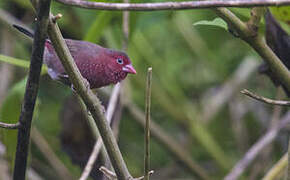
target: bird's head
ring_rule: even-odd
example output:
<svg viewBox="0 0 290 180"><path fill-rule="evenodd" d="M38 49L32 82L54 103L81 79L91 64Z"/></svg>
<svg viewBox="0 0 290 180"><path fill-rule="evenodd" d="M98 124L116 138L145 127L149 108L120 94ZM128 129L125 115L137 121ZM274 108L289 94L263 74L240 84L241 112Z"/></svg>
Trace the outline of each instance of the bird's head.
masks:
<svg viewBox="0 0 290 180"><path fill-rule="evenodd" d="M120 51L110 50L111 49L107 50L107 51L109 58L110 63L107 63L108 67L108 71L107 74L113 79L111 79L113 82L114 83L120 82L121 80L125 79L128 73L132 74L136 74L137 73L132 64L129 58L126 53Z"/></svg>

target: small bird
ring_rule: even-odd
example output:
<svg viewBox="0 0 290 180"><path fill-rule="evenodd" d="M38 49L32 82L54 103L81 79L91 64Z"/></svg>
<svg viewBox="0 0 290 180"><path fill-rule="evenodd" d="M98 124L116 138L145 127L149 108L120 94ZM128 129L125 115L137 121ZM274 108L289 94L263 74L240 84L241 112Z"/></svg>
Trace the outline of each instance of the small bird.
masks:
<svg viewBox="0 0 290 180"><path fill-rule="evenodd" d="M88 82L91 89L99 88L111 84L115 84L125 79L128 73L132 74L136 74L136 71L133 66L129 58L126 53L102 47L93 43L83 41L68 39L64 39L74 60L81 74ZM69 80L68 76L63 67L52 45L51 41L48 38L45 43L45 48L43 57L44 61L48 68L48 73L52 79L61 81L65 84L71 84ZM24 28L17 25L13 25L13 27L28 36L32 38L34 37L34 34Z"/></svg>

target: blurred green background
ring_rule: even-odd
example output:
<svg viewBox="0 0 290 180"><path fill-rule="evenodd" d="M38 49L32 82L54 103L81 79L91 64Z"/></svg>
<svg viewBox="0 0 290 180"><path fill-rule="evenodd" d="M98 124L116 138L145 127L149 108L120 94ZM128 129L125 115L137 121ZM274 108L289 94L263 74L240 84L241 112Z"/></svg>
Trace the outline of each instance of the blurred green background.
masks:
<svg viewBox="0 0 290 180"><path fill-rule="evenodd" d="M146 72L148 67L153 67L152 111L152 119L157 124L176 142L180 149L186 152L191 160L203 168L207 175L216 179L222 179L251 146L266 132L271 122L273 111L279 111L271 106L256 102L240 94L239 91L246 88L265 96L275 98L285 96L272 83L268 78L258 73L257 69L262 60L247 44L224 29L216 26L192 25L202 20L211 21L217 17L211 10L186 10L184 11L130 12L130 19L128 53L138 74L128 76L124 84L125 100L130 100L138 110L144 111ZM61 123L64 116L63 112L74 114L73 109L67 109L65 103L72 93L70 88L51 80L45 73L41 78L38 98L34 116L33 125L42 135L59 160L65 165L73 179L77 179L82 171L78 165L72 163L70 156L66 153L60 140L64 129L70 128ZM53 1L51 10L54 14L61 13L63 16L58 23L65 38L84 40L99 44L105 47L116 49L122 49L122 42L124 37L122 31L122 12L88 10L73 7L65 6ZM8 26L3 19L7 13L33 29L35 25L35 14L29 1L15 0L1 0L0 5L1 10L0 17L0 40L1 54L29 61L31 50L31 42ZM10 123L17 122L21 106L25 85L25 79L28 69L6 63L0 61L0 121ZM119 126L119 143L121 151L130 171L135 178L143 175L144 135L142 126L136 121L129 108L125 104ZM163 143L153 135L151 143L151 167L155 172L150 179L202 179L195 171L191 169ZM258 160L251 164L244 174L242 179L260 179L269 169L287 150L287 139L286 133L282 132L274 143L269 146L258 156ZM29 158L30 170L43 179L62 179L47 160L47 154L41 152L39 145L32 140L31 153ZM16 131L0 129L1 164L5 164L3 169L0 165L0 172L10 175L13 165L13 161L16 145ZM243 20L248 20L250 9L231 9ZM79 128L74 133L82 137L83 129ZM81 139L85 146L88 139ZM263 22L260 34L264 32ZM277 116L283 116L283 110ZM33 179L36 175L27 177ZM109 91L112 87L104 88Z"/></svg>

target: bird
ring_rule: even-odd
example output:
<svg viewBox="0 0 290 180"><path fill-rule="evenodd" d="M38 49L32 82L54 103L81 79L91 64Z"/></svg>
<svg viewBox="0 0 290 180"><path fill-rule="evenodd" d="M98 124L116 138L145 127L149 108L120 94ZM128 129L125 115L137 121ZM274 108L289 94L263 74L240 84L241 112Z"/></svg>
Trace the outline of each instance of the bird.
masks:
<svg viewBox="0 0 290 180"><path fill-rule="evenodd" d="M290 37L287 32L283 29L279 23L274 17L268 9L265 14L265 37L267 45L271 48L274 53L278 56L282 63L286 66L289 71L290 67ZM284 84L277 78L273 72L273 71L267 63L263 63L263 64L259 66L259 72L266 75L271 79L275 86L280 86L280 84L289 98L290 96L290 90L288 90Z"/></svg>
<svg viewBox="0 0 290 180"><path fill-rule="evenodd" d="M135 74L137 73L132 64L130 59L126 53L121 51L105 48L99 45L90 42L78 40L69 39L65 39L66 44L81 74L87 81L90 89L100 88L111 84L115 84L125 79L128 74ZM48 68L48 73L50 77L54 80L58 80L67 85L71 85L69 78L64 68L55 51L51 41L47 38L45 42L45 47L43 56L44 64L46 64ZM20 26L13 24L13 27L29 37L34 38L34 34L28 30Z"/></svg>

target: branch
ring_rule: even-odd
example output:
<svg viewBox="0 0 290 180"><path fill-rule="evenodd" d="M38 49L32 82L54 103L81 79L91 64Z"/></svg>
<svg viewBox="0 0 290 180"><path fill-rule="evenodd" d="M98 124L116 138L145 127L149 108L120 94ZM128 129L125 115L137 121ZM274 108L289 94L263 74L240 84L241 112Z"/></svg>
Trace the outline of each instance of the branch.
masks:
<svg viewBox="0 0 290 180"><path fill-rule="evenodd" d="M30 137L30 131L33 114L35 103L37 97L39 82L40 73L43 62L44 43L46 38L48 22L48 18L50 9L50 0L42 0L39 4L37 11L37 18L35 35L32 50L29 73L23 102L20 117L19 119L20 127L18 131L18 136L15 163L13 177L14 180L24 180L26 171L28 152L29 143Z"/></svg>
<svg viewBox="0 0 290 180"><path fill-rule="evenodd" d="M225 8L216 8L214 10L218 16L220 16L223 20L227 22L227 24L235 30L241 38L249 44L267 63L270 67L272 71L282 84L289 90L290 90L290 73L289 71L282 62L275 54L266 44L262 37L256 33L253 29L254 28L249 28L248 24L247 24L243 22L235 15L232 12Z"/></svg>
<svg viewBox="0 0 290 180"><path fill-rule="evenodd" d="M50 39L59 58L73 85L76 91L80 96L83 100L94 119L100 132L102 138L113 166L119 179L124 180L132 179L132 178L123 159L115 138L111 129L103 113L101 102L91 90L87 88L85 83L72 57L66 44L56 23L55 24L50 17L49 23L48 34Z"/></svg>
<svg viewBox="0 0 290 180"><path fill-rule="evenodd" d="M247 90L248 89L245 89L241 91L241 93L247 96L262 102L273 105L288 106L290 106L290 101L274 100L260 96Z"/></svg>
<svg viewBox="0 0 290 180"><path fill-rule="evenodd" d="M11 124L0 122L0 128L11 129L18 129L20 127L20 123L18 122L14 124Z"/></svg>
<svg viewBox="0 0 290 180"><path fill-rule="evenodd" d="M218 0L196 1L170 2L150 3L114 3L94 2L82 0L56 0L63 4L84 8L90 9L107 10L116 10L125 11L123 10L132 11L146 11L169 10L174 10L197 9L206 8L225 7L246 7L269 6L275 6L290 5L290 1L288 0L232 0L222 1Z"/></svg>
<svg viewBox="0 0 290 180"><path fill-rule="evenodd" d="M277 136L279 131L283 128L285 128L288 123L290 123L290 112L288 112L279 122L277 125L272 128L253 145L239 162L237 163L236 164L232 170L224 179L226 180L230 180L237 179L244 171L256 157L264 148L267 145L273 141Z"/></svg>

